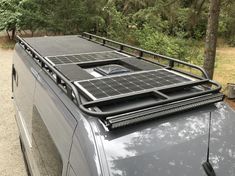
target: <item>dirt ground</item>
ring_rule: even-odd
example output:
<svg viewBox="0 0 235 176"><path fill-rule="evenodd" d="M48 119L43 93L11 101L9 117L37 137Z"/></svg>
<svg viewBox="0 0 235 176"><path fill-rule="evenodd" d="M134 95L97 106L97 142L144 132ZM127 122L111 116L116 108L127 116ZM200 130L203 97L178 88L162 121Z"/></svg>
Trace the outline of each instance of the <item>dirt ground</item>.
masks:
<svg viewBox="0 0 235 176"><path fill-rule="evenodd" d="M234 73L235 67L235 47L219 47L217 50L217 58L215 72L214 79L220 83L223 87L223 93L227 94L226 87L227 87L227 83L235 83L235 71ZM235 100L224 99L234 110L235 108Z"/></svg>
<svg viewBox="0 0 235 176"><path fill-rule="evenodd" d="M226 87L228 82L229 83L235 83L235 71L234 73L235 67L235 47L219 47L217 50L217 55L215 71L214 76L214 80L215 80L221 84L222 84L224 90Z"/></svg>
<svg viewBox="0 0 235 176"><path fill-rule="evenodd" d="M14 111L12 102L11 97L11 81L10 77L11 73L12 54L12 50L2 50L0 47L0 176L26 176L26 173L22 155L20 149L20 147L18 135L18 131L14 116Z"/></svg>
<svg viewBox="0 0 235 176"><path fill-rule="evenodd" d="M230 99L225 99L225 100L235 111L235 100L233 99L234 100Z"/></svg>

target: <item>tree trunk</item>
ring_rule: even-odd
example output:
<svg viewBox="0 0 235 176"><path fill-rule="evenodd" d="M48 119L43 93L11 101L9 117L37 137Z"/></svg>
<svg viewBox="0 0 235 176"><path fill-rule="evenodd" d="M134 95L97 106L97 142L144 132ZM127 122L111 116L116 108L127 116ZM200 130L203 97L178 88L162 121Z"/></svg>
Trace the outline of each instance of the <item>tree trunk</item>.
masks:
<svg viewBox="0 0 235 176"><path fill-rule="evenodd" d="M14 40L16 31L16 27L15 26L12 30L12 37L11 35L12 38L10 39Z"/></svg>
<svg viewBox="0 0 235 176"><path fill-rule="evenodd" d="M204 64L203 66L207 73L210 79L211 78L212 80L214 72L214 68L216 52L217 35L219 19L220 7L220 0L210 0L209 14L208 18L208 22L206 36L205 51L205 55Z"/></svg>
<svg viewBox="0 0 235 176"><path fill-rule="evenodd" d="M11 39L10 35L8 30L6 30L7 34L9 39Z"/></svg>
<svg viewBox="0 0 235 176"><path fill-rule="evenodd" d="M34 31L35 30L31 29L31 37L35 36L34 35Z"/></svg>

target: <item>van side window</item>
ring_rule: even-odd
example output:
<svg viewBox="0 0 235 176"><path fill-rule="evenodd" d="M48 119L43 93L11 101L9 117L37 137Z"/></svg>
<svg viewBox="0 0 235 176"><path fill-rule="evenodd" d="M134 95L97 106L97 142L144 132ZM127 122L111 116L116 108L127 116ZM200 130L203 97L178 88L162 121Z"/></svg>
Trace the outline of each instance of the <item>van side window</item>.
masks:
<svg viewBox="0 0 235 176"><path fill-rule="evenodd" d="M36 107L34 105L33 109L32 126L32 139L33 137L32 146L32 152L36 161L37 169L41 176L60 176L62 173L63 164L61 158L61 157L55 144L49 133L47 128L44 123Z"/></svg>

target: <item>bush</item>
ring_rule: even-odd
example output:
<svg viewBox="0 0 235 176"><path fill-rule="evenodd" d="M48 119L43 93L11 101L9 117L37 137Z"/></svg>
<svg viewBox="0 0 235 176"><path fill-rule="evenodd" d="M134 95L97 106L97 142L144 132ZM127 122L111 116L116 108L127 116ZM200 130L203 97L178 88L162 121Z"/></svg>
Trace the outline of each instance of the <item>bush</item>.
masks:
<svg viewBox="0 0 235 176"><path fill-rule="evenodd" d="M121 12L117 11L116 7L115 6L114 2L110 1L104 8L104 15L105 13L107 20L107 37L111 38L117 41L125 42L128 30L128 26L129 24L127 18Z"/></svg>
<svg viewBox="0 0 235 176"><path fill-rule="evenodd" d="M228 40L228 44L233 47L235 47L235 35Z"/></svg>
<svg viewBox="0 0 235 176"><path fill-rule="evenodd" d="M203 60L203 52L198 48L200 48L197 43L192 40L187 40L177 37L172 37L165 34L161 32L156 31L154 28L150 27L146 24L143 29L136 30L133 34L133 38L135 38L137 42L137 43L140 47L160 54L165 55L185 61L201 65Z"/></svg>

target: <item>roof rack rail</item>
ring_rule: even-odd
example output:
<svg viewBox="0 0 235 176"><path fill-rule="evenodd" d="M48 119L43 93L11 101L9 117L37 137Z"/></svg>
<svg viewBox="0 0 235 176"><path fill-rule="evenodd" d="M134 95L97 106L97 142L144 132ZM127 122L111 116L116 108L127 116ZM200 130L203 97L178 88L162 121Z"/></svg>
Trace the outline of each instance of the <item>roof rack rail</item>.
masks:
<svg viewBox="0 0 235 176"><path fill-rule="evenodd" d="M177 85L170 85L166 87L161 87L151 90L144 90L111 98L99 99L82 103L79 91L80 90L61 73L23 39L17 35L17 40L20 45L32 58L42 69L65 93L78 107L85 114L99 118L107 127L111 129L154 118L197 107L212 103L223 101L224 95L220 93L221 87L218 83L208 79L206 72L200 67L184 62L137 48L97 36L87 33L83 33L88 37L87 39L97 38L102 39L102 45L109 47L106 43L111 42L119 45L122 53L124 46L139 52L139 58L144 59L142 54L146 53L165 59L169 60L169 67L164 67L167 68L172 69L175 63L179 63L201 71L204 78L193 75L190 75L191 76L198 79L197 80L179 84ZM162 97L160 101L153 102L127 108L105 112L98 110L97 112L97 107L113 103L141 97L148 95ZM202 91L188 93L185 95L174 97L170 97L162 92L173 91L186 88L194 87L195 86L200 86L204 88ZM181 71L175 70L181 73ZM190 74L185 73L184 74L188 75Z"/></svg>
<svg viewBox="0 0 235 176"><path fill-rule="evenodd" d="M77 104L81 101L80 100L78 92L75 86L62 74L54 67L42 56L33 48L22 38L18 36L16 36L16 39L21 47L28 53L37 64L41 67L44 72L46 72L53 81L67 94L67 96ZM55 75L55 78L52 76Z"/></svg>
<svg viewBox="0 0 235 176"><path fill-rule="evenodd" d="M158 62L145 59L147 61L164 67L168 69L174 70L193 77L200 78L194 74L189 73L175 68L176 64L178 64L189 67L189 68L197 70L202 74L203 78L209 79L209 78L205 70L202 68L196 65L192 64L173 58L159 54L149 51L139 48L125 44L102 37L92 34L85 32L81 34L81 36L91 41L98 43L102 45L118 51L121 52L134 56L141 59L144 59L144 55L147 54L152 56L155 58L156 58L168 61L168 65L166 65L159 63ZM137 55L133 53L138 53ZM114 46L111 45L116 45L116 47ZM129 51L127 50L131 50L131 52Z"/></svg>

